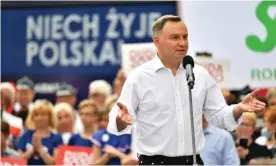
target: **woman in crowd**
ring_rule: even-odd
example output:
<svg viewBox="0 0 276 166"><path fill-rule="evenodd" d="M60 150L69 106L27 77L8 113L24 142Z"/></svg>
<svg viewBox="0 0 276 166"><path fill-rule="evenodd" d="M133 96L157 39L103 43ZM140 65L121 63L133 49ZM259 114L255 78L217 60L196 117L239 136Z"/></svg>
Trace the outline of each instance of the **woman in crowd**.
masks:
<svg viewBox="0 0 276 166"><path fill-rule="evenodd" d="M98 128L98 110L96 105L94 101L92 100L90 100L86 99L88 100L83 100L79 105L79 113L81 121L83 125L83 131L80 133L79 133L72 135L69 141L68 145L77 146L92 147L92 145L91 138L92 134L96 132Z"/></svg>
<svg viewBox="0 0 276 166"><path fill-rule="evenodd" d="M49 101L45 100L37 100L34 104L33 108L31 109L26 121L27 126L29 130L25 131L19 140L17 147L20 154L22 158L26 159L28 161L28 165L55 165L55 158L57 154L57 148L64 143L63 142L61 136L52 132L52 130L54 127L54 110L53 106Z"/></svg>
<svg viewBox="0 0 276 166"><path fill-rule="evenodd" d="M60 103L56 104L54 109L55 111L56 127L56 131L60 134L61 134L63 141L64 144L68 144L68 142L74 131L74 111L72 107L67 103Z"/></svg>
<svg viewBox="0 0 276 166"><path fill-rule="evenodd" d="M266 146L261 146L255 143L253 139L253 135L255 128L256 124L256 120L257 118L255 113L250 113L248 112L243 114L241 124L236 128L237 139L236 141L238 154L240 159L240 163L243 165L247 164L251 161L249 160L255 159L260 157L264 157L268 158L271 157L271 153L267 148Z"/></svg>
<svg viewBox="0 0 276 166"><path fill-rule="evenodd" d="M264 117L265 125L266 132L264 133L263 134L263 135L256 139L256 143L263 146L267 146L268 149L272 151L272 155L275 156L276 156L276 107L274 107L267 110Z"/></svg>
<svg viewBox="0 0 276 166"><path fill-rule="evenodd" d="M267 95L267 99L268 107L271 108L273 107L276 108L276 88L271 88L269 89L268 90Z"/></svg>
<svg viewBox="0 0 276 166"><path fill-rule="evenodd" d="M99 124L101 129L94 134L92 138L92 142L94 143L93 148L93 159L92 163L95 165L119 165L121 164L121 160L125 160L123 159L126 158L127 154L130 153L131 138L130 134L118 136L111 134L106 130L108 123L108 119L109 119L108 115L110 110L115 103L117 99L113 98L112 100L108 99L107 102L106 106L106 110L101 116Z"/></svg>

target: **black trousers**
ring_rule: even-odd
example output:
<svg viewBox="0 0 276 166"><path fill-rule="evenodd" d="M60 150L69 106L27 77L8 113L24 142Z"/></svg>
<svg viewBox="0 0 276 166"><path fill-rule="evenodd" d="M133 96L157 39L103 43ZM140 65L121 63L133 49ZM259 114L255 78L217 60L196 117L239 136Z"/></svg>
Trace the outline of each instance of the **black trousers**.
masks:
<svg viewBox="0 0 276 166"><path fill-rule="evenodd" d="M141 155L137 158L139 158L139 165L193 165L193 156L188 156L170 157L158 155L152 156ZM201 155L196 155L197 165L204 165L204 164L200 156Z"/></svg>

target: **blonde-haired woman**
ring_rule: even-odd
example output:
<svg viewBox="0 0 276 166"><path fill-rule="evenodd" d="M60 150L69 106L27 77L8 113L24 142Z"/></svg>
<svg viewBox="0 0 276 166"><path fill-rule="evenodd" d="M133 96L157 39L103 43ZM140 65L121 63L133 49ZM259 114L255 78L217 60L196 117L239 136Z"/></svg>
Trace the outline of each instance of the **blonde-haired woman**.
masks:
<svg viewBox="0 0 276 166"><path fill-rule="evenodd" d="M63 141L64 144L68 144L68 142L71 136L74 132L74 111L72 107L67 103L62 102L64 103L59 103L55 105L54 112L56 123L56 128L55 128L57 133L61 134Z"/></svg>
<svg viewBox="0 0 276 166"><path fill-rule="evenodd" d="M29 130L26 130L20 138L17 146L18 150L22 157L28 161L28 165L54 165L58 146L63 144L61 136L52 132L52 130L55 126L54 113L53 114L54 109L52 104L46 100L37 100L34 104L33 108L31 109L26 121L27 126Z"/></svg>
<svg viewBox="0 0 276 166"><path fill-rule="evenodd" d="M242 120L241 124L238 126L236 130L237 138L236 142L237 146L237 150L240 160L241 165L245 165L249 163L251 159L255 159L261 157L271 157L271 153L267 148L266 146L261 146L255 143L253 139L253 135L256 125L256 123L257 117L255 113L245 112L247 113L243 113Z"/></svg>

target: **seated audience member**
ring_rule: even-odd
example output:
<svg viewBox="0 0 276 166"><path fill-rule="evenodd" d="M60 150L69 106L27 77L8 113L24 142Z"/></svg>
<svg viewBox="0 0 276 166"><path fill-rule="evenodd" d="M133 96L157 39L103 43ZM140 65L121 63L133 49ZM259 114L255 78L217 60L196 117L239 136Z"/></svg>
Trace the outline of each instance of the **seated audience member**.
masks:
<svg viewBox="0 0 276 166"><path fill-rule="evenodd" d="M96 105L94 102L94 101L86 99L86 100L81 101L81 102L79 105L79 112L81 121L83 125L83 131L79 133L75 134L72 135L69 141L68 145L76 146L91 147L92 147L91 137L93 133L95 133L98 129L98 119L99 115L98 114L98 110Z"/></svg>
<svg viewBox="0 0 276 166"><path fill-rule="evenodd" d="M34 104L33 108L31 109L26 121L27 126L30 130L26 130L20 138L17 147L20 154L22 158L26 159L29 165L54 165L58 147L63 144L62 137L58 134L53 133L52 130L55 126L54 122L54 110L53 106L49 101L45 100L37 100Z"/></svg>
<svg viewBox="0 0 276 166"><path fill-rule="evenodd" d="M200 154L201 157L205 165L239 165L240 161L236 150L235 143L231 135L228 131L215 127L208 123L203 114L203 122L202 122L204 130L205 142L203 149Z"/></svg>
<svg viewBox="0 0 276 166"><path fill-rule="evenodd" d="M61 134L63 141L64 144L68 144L68 142L71 136L74 132L74 111L72 107L67 103L63 102L64 103L59 103L55 105L55 109L54 107L55 112L56 128L55 128L57 133Z"/></svg>
<svg viewBox="0 0 276 166"><path fill-rule="evenodd" d="M258 138L257 138L255 142L260 145L265 146L267 146L268 149L272 151L273 154L271 155L276 156L276 108L274 107L267 110L264 117L266 129L267 133L266 133Z"/></svg>
<svg viewBox="0 0 276 166"><path fill-rule="evenodd" d="M113 100L109 102L111 103L107 103L106 109L107 111L103 113L100 119L100 123L101 129L94 134L92 138L92 142L94 143L93 148L93 161L92 161L94 165L122 165L121 161L124 160L128 160L129 164L131 164L130 159L126 157L130 152L131 139L131 135L130 134L118 136L111 134L106 130L108 123L109 116L108 115L113 105L116 101L117 100Z"/></svg>
<svg viewBox="0 0 276 166"><path fill-rule="evenodd" d="M111 85L107 82L104 80L96 80L92 82L91 82L89 86L89 99L92 99L96 104L100 112L104 111L105 107L106 100L109 95L111 95L112 91Z"/></svg>
<svg viewBox="0 0 276 166"><path fill-rule="evenodd" d="M5 157L18 158L20 156L18 152L11 148L7 146L7 141L10 133L9 130L9 124L2 119L1 120L1 157Z"/></svg>
<svg viewBox="0 0 276 166"><path fill-rule="evenodd" d="M262 157L266 158L270 158L272 154L271 153L267 148L266 146L261 146L255 143L252 137L255 129L256 124L256 120L257 118L255 113L250 113L248 112L243 114L241 124L237 127L236 131L237 137L236 143L237 145L237 149L241 164L243 165L247 164L250 160Z"/></svg>
<svg viewBox="0 0 276 166"><path fill-rule="evenodd" d="M77 100L77 90L71 85L67 83L62 83L59 88L56 92L56 104L61 103L67 103L73 108L74 112L75 121L74 125L74 129L76 132L80 132L84 129L83 128L80 118L79 113L76 109L75 111L75 107Z"/></svg>

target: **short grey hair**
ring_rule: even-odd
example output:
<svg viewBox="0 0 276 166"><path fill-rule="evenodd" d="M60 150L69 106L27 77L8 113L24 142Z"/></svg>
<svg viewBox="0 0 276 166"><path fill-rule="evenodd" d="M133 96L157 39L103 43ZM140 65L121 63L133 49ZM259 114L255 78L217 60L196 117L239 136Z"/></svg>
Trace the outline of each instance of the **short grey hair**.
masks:
<svg viewBox="0 0 276 166"><path fill-rule="evenodd" d="M181 17L172 15L165 15L161 17L155 21L152 27L152 36L158 35L161 30L162 30L166 22L179 22L183 21L181 19Z"/></svg>
<svg viewBox="0 0 276 166"><path fill-rule="evenodd" d="M111 86L107 81L103 80L96 80L92 82L91 82L89 86L89 93L94 94L94 93L98 93L102 95L107 96L111 95L112 91L112 87Z"/></svg>

